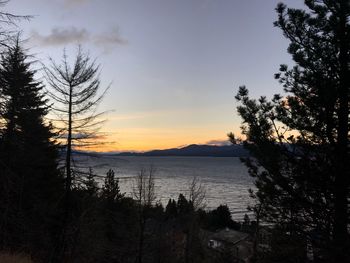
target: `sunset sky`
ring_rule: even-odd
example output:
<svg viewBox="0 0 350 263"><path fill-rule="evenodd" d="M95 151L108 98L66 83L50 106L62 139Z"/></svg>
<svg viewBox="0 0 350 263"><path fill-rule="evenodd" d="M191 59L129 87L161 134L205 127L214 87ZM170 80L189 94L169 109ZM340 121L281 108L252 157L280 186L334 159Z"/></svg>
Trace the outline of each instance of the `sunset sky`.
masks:
<svg viewBox="0 0 350 263"><path fill-rule="evenodd" d="M69 54L76 49L77 44L81 44L84 50L89 50L92 57L96 57L102 68L101 78L102 88L111 83L111 87L101 106L101 110L114 110L107 115L108 121L103 127L103 131L107 132L109 143L97 149L101 151L113 151L162 149L196 143L216 143L227 140L225 135L231 131L239 134L240 119L235 110L237 105L234 98L239 86L245 84L254 97L282 92L282 88L273 77L281 63L291 64L291 60L286 51L288 43L283 37L281 31L271 25L276 18L274 9L279 1L270 0L95 0L12 0L7 5L5 10L12 13L35 16L32 20L19 23L23 38L29 39L26 45L35 56L45 63L49 56L58 61L61 57L63 48L67 48ZM282 1L292 7L301 7L303 1L299 0Z"/></svg>

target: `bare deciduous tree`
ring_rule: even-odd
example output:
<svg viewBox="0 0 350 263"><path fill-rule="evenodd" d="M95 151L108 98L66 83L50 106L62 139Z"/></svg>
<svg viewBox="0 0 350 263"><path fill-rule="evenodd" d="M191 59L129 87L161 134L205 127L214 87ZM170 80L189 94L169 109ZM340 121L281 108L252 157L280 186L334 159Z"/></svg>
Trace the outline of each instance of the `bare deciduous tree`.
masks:
<svg viewBox="0 0 350 263"><path fill-rule="evenodd" d="M198 235L198 226L197 222L198 222L196 218L197 216L195 212L200 209L204 209L206 204L205 205L205 201L206 191L199 178L195 176L189 184L189 200L192 205L192 208L188 216L185 244L185 263L192 262L193 258L195 244L194 240Z"/></svg>
<svg viewBox="0 0 350 263"><path fill-rule="evenodd" d="M151 207L154 203L156 200L155 184L154 179L154 175L156 171L156 170L153 165L147 170L143 168L142 168L136 178L133 187L133 195L134 197L141 206L146 206Z"/></svg>
<svg viewBox="0 0 350 263"><path fill-rule="evenodd" d="M65 50L61 64L57 64L52 58L50 67L44 67L47 82L51 88L48 92L49 96L56 102L51 106L57 118L52 120L61 139L66 140L65 173L66 171L65 192L65 199L62 232L60 244L54 257L59 261L65 259L69 259L71 253L74 249L74 245L70 244L75 237L78 229L72 220L71 214L71 202L72 178L74 173L72 173L72 150L75 146L84 147L88 147L96 144L96 139L100 127L103 121L100 117L106 112L98 112L97 107L104 96L108 88L99 94L100 83L99 74L99 66L95 64L95 60L91 61L89 54L83 52L79 46L72 68L70 67Z"/></svg>
<svg viewBox="0 0 350 263"><path fill-rule="evenodd" d="M66 139L66 159L65 163L66 177L66 190L70 192L72 181L72 174L71 170L72 162L72 150L75 146L82 147L87 147L95 145L98 132L101 125L104 121L101 118L105 112L97 112L97 107L104 96L108 88L104 90L100 95L98 92L100 87L99 70L99 65L96 65L95 61L91 61L89 54L83 52L79 46L72 68L70 67L67 56L64 50L62 63L58 64L50 58L51 62L50 67L44 67L46 75L46 79L51 88L48 93L55 103L52 107L56 116L53 121L58 130L61 139Z"/></svg>
<svg viewBox="0 0 350 263"><path fill-rule="evenodd" d="M133 187L133 195L138 203L139 207L139 234L137 262L142 263L143 257L144 244L145 232L145 228L146 216L145 209L152 207L156 199L155 187L154 176L156 169L152 166L147 170L142 168L135 180Z"/></svg>
<svg viewBox="0 0 350 263"><path fill-rule="evenodd" d="M190 182L189 191L189 201L192 203L194 211L205 208L206 204L205 203L206 190L204 186L202 184L198 177L193 177L192 181Z"/></svg>

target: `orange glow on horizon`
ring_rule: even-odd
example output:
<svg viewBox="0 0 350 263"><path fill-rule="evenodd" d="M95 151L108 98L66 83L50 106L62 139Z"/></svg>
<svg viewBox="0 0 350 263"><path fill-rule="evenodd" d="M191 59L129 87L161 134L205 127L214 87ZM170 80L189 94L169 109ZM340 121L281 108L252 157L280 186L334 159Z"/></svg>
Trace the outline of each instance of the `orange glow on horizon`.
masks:
<svg viewBox="0 0 350 263"><path fill-rule="evenodd" d="M176 148L192 144L204 144L213 143L213 140L221 142L228 141L228 133L232 132L240 137L239 120L231 120L231 116L222 114L222 112L228 112L223 108L219 107L215 110L203 109L183 109L126 113L113 113L107 117L107 121L100 132L106 137L100 138L103 144L98 144L83 150L102 152L116 152L135 151L140 152L158 149L163 149Z"/></svg>
<svg viewBox="0 0 350 263"><path fill-rule="evenodd" d="M106 142L95 147L91 147L85 150L100 152L110 152L114 151L119 152L131 151L140 152L153 150L157 149L161 150L165 149L181 147L192 144L207 144L213 141L228 141L228 138L224 132L218 131L210 131L202 132L198 130L177 130L145 129L135 129L121 130L116 133L111 133L105 140Z"/></svg>

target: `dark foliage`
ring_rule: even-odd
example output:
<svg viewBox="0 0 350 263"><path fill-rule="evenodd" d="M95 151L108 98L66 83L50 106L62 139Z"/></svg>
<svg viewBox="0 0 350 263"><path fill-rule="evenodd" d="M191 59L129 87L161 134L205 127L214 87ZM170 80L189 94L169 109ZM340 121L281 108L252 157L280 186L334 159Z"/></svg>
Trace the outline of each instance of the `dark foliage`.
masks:
<svg viewBox="0 0 350 263"><path fill-rule="evenodd" d="M260 214L263 220L280 226L281 239L288 234L290 240L307 240L314 245L315 256L330 261L340 262L348 255L349 237L348 230L349 164L349 95L350 27L349 22L350 6L349 1L304 1L310 11L288 8L282 4L277 5L278 20L274 24L281 28L286 38L291 41L288 50L296 64L291 70L285 65L281 65L280 70L276 77L283 85L286 96L275 95L271 102L264 97L257 100L249 98L246 87L241 87L236 98L241 104L237 109L243 120L242 130L246 137L245 145L254 158L247 158L243 160L249 169L250 174L256 179L257 192L253 194L259 202ZM300 242L290 242L286 249L292 249L293 244L299 246ZM299 258L296 262L301 262Z"/></svg>
<svg viewBox="0 0 350 263"><path fill-rule="evenodd" d="M56 224L56 218L58 210L57 203L60 197L62 184L57 168L57 151L50 125L46 124L44 118L48 111L47 102L43 95L43 85L34 78L35 71L31 69L32 63L28 62L28 57L17 40L13 46L8 48L1 57L0 66L0 99L4 110L0 117L4 127L1 131L0 146L1 192L0 205L3 212L1 219L1 247L6 248L29 249L35 254L46 253L55 244L52 235Z"/></svg>
<svg viewBox="0 0 350 263"><path fill-rule="evenodd" d="M241 226L240 225L239 223L235 222L232 218L231 213L227 205L220 205L220 206L213 210L208 212L206 212L202 210L198 211L201 224L204 229L212 230L213 231L224 228L229 228L239 230Z"/></svg>
<svg viewBox="0 0 350 263"><path fill-rule="evenodd" d="M81 179L69 187L69 199L67 199L67 189L57 167L58 154L51 126L44 120L49 108L42 91L43 85L34 78L35 71L31 69L32 65L18 42L2 56L0 66L1 100L2 110L1 114L0 159L0 177L1 181L0 206L2 213L0 220L1 249L26 252L39 262L62 262L62 258L68 262L152 262L206 262L206 245L201 236L201 226L210 229L232 226L232 221L227 206L223 206L211 212L197 211L204 196L200 186L193 182L189 201L184 195L180 194L178 200L170 200L165 210L156 200L153 174L155 169L142 170L137 177L135 199L127 197L120 192L119 181L112 169L108 171L101 187L92 169ZM69 207L69 217L67 217L67 203Z"/></svg>

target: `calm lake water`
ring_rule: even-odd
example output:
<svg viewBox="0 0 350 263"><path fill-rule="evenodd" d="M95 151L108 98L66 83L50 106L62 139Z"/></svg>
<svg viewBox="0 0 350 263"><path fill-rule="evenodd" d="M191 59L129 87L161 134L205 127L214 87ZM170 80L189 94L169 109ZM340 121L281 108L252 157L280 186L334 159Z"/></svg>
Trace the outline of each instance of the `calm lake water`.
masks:
<svg viewBox="0 0 350 263"><path fill-rule="evenodd" d="M254 187L252 179L249 176L246 167L240 162L239 158L233 157L124 157L106 156L102 157L80 156L76 158L76 163L80 166L85 167L92 167L95 174L101 175L105 175L108 169L113 169L116 175L120 180L121 191L126 193L127 196L132 196L133 177L137 175L141 169L148 169L152 166L156 169L155 174L155 181L157 197L165 206L170 198L177 200L179 194L182 193L187 197L190 183L194 176L198 178L205 189L206 193L206 208L211 209L215 208L221 204L228 204L234 218L238 220L242 219L247 210L247 205L254 203L249 196L248 189Z"/></svg>

